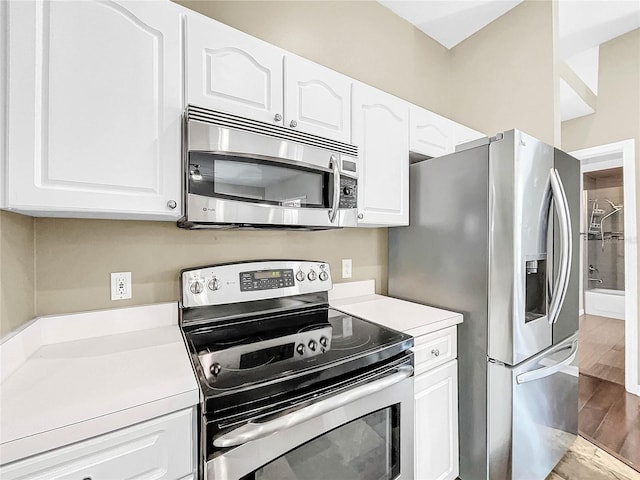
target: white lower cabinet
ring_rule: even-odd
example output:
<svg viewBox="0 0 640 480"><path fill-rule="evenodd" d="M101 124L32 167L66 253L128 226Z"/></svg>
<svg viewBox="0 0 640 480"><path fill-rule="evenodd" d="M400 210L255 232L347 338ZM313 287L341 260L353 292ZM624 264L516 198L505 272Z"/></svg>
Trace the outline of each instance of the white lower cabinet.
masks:
<svg viewBox="0 0 640 480"><path fill-rule="evenodd" d="M459 471L458 432L458 399L457 360L452 360L445 364L421 374L415 377L415 480L441 480L457 478Z"/></svg>
<svg viewBox="0 0 640 480"><path fill-rule="evenodd" d="M186 409L120 430L25 459L0 467L0 477L4 480L79 480L83 479L100 480L127 479L162 480L178 480L194 478L195 465L193 419L193 409Z"/></svg>

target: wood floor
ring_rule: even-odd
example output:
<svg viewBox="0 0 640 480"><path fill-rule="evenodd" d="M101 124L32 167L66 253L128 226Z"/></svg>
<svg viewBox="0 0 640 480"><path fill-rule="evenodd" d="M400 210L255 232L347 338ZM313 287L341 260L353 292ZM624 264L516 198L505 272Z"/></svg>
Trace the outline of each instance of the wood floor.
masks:
<svg viewBox="0 0 640 480"><path fill-rule="evenodd" d="M556 466L546 480L639 480L640 474L582 437L578 436L571 448Z"/></svg>
<svg viewBox="0 0 640 480"><path fill-rule="evenodd" d="M590 315L584 315L580 317L579 332L579 368L581 373L613 382L624 386L624 372L625 352L624 347L625 325L624 321L615 319Z"/></svg>
<svg viewBox="0 0 640 480"><path fill-rule="evenodd" d="M627 393L622 385L581 374L579 380L579 433L627 463L640 472L640 397Z"/></svg>

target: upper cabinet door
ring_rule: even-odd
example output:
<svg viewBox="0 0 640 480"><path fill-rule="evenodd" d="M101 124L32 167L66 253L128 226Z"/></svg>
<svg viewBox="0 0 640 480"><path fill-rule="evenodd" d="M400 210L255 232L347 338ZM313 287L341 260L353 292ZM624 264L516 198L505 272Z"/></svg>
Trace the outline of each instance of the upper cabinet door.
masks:
<svg viewBox="0 0 640 480"><path fill-rule="evenodd" d="M422 108L412 105L410 109L410 150L430 157L435 157L454 152L455 147L454 138L454 122L448 119Z"/></svg>
<svg viewBox="0 0 640 480"><path fill-rule="evenodd" d="M9 53L8 112L9 124L7 167L7 208L36 215L118 218L177 219L181 213L180 144L182 100L181 43L181 10L171 2L83 1L51 1L11 2L9 6Z"/></svg>
<svg viewBox="0 0 640 480"><path fill-rule="evenodd" d="M456 146L461 144L482 138L487 136L486 135L478 131L472 129L461 124L454 122L454 128L455 144Z"/></svg>
<svg viewBox="0 0 640 480"><path fill-rule="evenodd" d="M187 99L189 104L224 112L268 123L282 125L283 121L283 50L208 18L194 13L187 16Z"/></svg>
<svg viewBox="0 0 640 480"><path fill-rule="evenodd" d="M409 225L409 140L408 105L405 101L368 86L358 83L353 86L352 132L354 144L359 148L360 171L358 182L358 210L359 226L392 226Z"/></svg>
<svg viewBox="0 0 640 480"><path fill-rule="evenodd" d="M285 126L313 134L350 144L351 138L350 112L351 106L351 79L327 68L293 55L286 55L285 60Z"/></svg>

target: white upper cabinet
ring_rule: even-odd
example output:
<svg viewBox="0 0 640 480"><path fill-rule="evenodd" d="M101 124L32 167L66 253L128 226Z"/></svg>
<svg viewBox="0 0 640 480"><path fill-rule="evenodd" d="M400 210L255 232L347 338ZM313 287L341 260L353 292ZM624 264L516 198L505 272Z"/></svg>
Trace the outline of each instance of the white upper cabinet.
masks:
<svg viewBox="0 0 640 480"><path fill-rule="evenodd" d="M454 122L454 126L455 144L456 146L461 144L482 138L487 136L486 135L478 131L472 129L461 124Z"/></svg>
<svg viewBox="0 0 640 480"><path fill-rule="evenodd" d="M482 133L415 105L410 105L410 151L431 157L435 157L453 153L458 145L484 137L486 136Z"/></svg>
<svg viewBox="0 0 640 480"><path fill-rule="evenodd" d="M363 84L358 83L353 86L352 130L353 142L359 149L360 171L358 181L358 210L359 226L394 226L409 225L409 108L407 102L381 91Z"/></svg>
<svg viewBox="0 0 640 480"><path fill-rule="evenodd" d="M343 75L302 58L292 55L287 55L285 59L285 125L309 133L347 143L351 142L351 127L350 123L351 101L351 80Z"/></svg>
<svg viewBox="0 0 640 480"><path fill-rule="evenodd" d="M115 218L176 219L181 213L180 147L182 99L181 70L181 10L171 2L53 1L11 2L8 6L9 28L8 137L6 208L37 215Z"/></svg>
<svg viewBox="0 0 640 480"><path fill-rule="evenodd" d="M410 150L430 157L435 157L454 152L455 147L454 132L454 122L446 118L411 104L410 111Z"/></svg>
<svg viewBox="0 0 640 480"><path fill-rule="evenodd" d="M187 102L193 105L234 114L264 122L283 125L283 51L278 48L211 19L194 13L187 15Z"/></svg>
<svg viewBox="0 0 640 480"><path fill-rule="evenodd" d="M348 143L351 139L350 128L350 96L351 80L343 75L280 49L263 41L206 17L194 13L187 15L187 100L189 104L260 121Z"/></svg>

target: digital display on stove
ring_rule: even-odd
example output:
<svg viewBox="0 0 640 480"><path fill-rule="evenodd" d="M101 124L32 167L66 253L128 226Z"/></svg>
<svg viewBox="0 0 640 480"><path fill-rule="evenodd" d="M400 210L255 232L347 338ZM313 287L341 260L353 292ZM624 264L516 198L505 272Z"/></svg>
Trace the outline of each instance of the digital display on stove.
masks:
<svg viewBox="0 0 640 480"><path fill-rule="evenodd" d="M278 270L268 270L270 271L254 272L254 279L261 279L276 278L280 278L282 275L282 271Z"/></svg>
<svg viewBox="0 0 640 480"><path fill-rule="evenodd" d="M240 358L239 369L248 369L253 368L267 364L271 364L279 361L288 359L293 357L294 349L294 343L287 343L289 344L280 345L250 352L241 355Z"/></svg>
<svg viewBox="0 0 640 480"><path fill-rule="evenodd" d="M290 287L295 285L293 269L275 269L271 270L267 270L243 272L239 273L240 281L240 292L266 290L280 288Z"/></svg>

